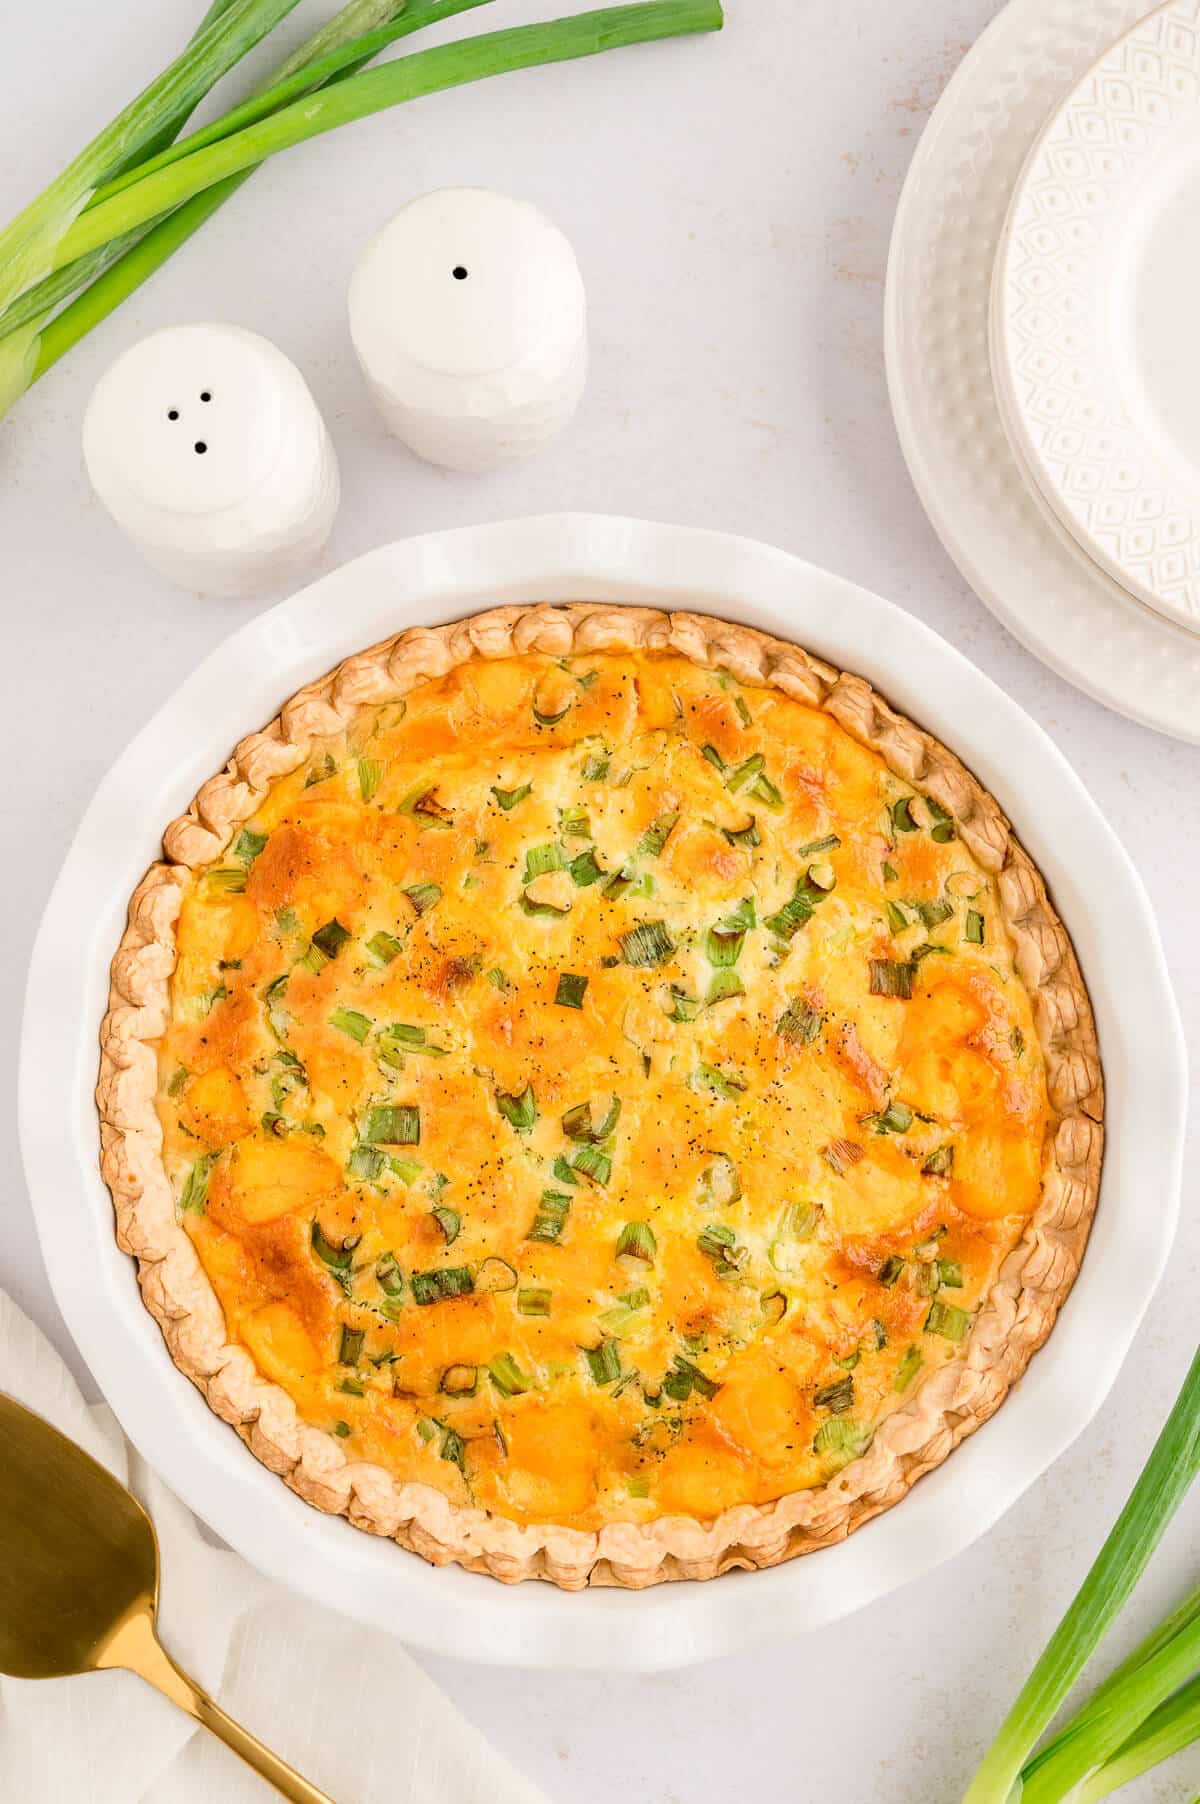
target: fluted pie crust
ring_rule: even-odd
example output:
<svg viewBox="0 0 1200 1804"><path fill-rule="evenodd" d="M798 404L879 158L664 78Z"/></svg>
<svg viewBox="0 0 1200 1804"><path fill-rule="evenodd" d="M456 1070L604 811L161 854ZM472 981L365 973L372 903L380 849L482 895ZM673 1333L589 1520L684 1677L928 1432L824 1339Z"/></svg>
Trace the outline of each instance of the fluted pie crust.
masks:
<svg viewBox="0 0 1200 1804"><path fill-rule="evenodd" d="M260 1459L306 1501L439 1563L454 1562L510 1582L538 1576L570 1589L606 1584L637 1588L670 1579L709 1578L733 1568L762 1568L833 1543L893 1504L997 1408L1047 1335L1076 1274L1097 1202L1102 1153L1103 1084L1092 1011L1072 946L1036 871L998 805L951 752L895 711L860 678L837 671L788 642L704 615L625 606L540 604L497 608L445 627L410 629L352 658L293 697L264 731L249 735L165 834L166 860L151 867L132 897L127 928L113 962L98 1089L103 1174L114 1198L119 1245L136 1257L144 1302L159 1322L173 1359ZM709 1521L669 1515L645 1523L613 1522L593 1533L556 1525L523 1525L477 1508L461 1506L423 1483L399 1483L381 1467L348 1458L338 1440L300 1420L289 1393L261 1376L244 1347L228 1344L222 1309L178 1213L161 1154L156 1046L166 1030L177 921L187 872L217 859L275 781L304 764L315 741L345 731L361 710L377 708L473 658L635 651L671 652L826 711L848 734L947 810L969 853L994 877L1017 972L1032 1001L1055 1128L1040 1199L955 1355L882 1421L868 1450L823 1484L759 1505L739 1505Z"/></svg>

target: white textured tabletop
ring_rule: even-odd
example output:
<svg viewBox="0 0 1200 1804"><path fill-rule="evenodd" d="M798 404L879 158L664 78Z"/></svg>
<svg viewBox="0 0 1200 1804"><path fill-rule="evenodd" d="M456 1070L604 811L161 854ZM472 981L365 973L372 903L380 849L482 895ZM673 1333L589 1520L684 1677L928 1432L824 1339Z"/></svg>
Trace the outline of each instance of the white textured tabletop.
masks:
<svg viewBox="0 0 1200 1804"><path fill-rule="evenodd" d="M1009 638L959 578L927 525L902 463L888 411L882 348L882 286L892 214L916 139L956 62L998 9L993 0L729 0L725 37L633 52L437 96L288 154L254 180L152 284L51 374L0 428L0 600L4 629L2 820L9 872L1 893L0 1281L65 1346L38 1254L19 1163L13 1101L23 975L38 916L78 818L101 772L189 668L261 602L204 601L168 589L139 565L88 491L78 446L82 405L107 361L150 327L196 319L232 320L273 338L306 372L338 444L345 498L326 563L424 529L565 508L628 513L727 528L774 542L886 594L952 640L1026 706L1073 762L1140 867L1158 912L1189 1037L1200 1035L1200 754L1112 716L1044 669ZM671 1677L613 1678L490 1671L432 1659L427 1666L468 1715L559 1804L721 1804L746 1797L811 1804L950 1804L1126 1497L1195 1348L1200 1257L1195 1179L1187 1180L1178 1250L1119 1383L1093 1425L989 1537L927 1579L815 1638ZM367 235L406 198L451 184L487 184L540 203L573 238L589 289L594 359L590 389L569 433L528 466L487 478L452 476L419 464L381 434L353 362L344 315L348 274ZM7 216L168 56L201 12L200 0L16 8L0 60L0 215ZM1108 1659L1195 1580L1200 1498L1182 1510ZM1122 1793L1146 1804L1184 1804L1200 1787L1200 1749L1187 1766ZM498 0L471 28L566 10L543 1ZM304 0L286 30L297 38L322 8Z"/></svg>

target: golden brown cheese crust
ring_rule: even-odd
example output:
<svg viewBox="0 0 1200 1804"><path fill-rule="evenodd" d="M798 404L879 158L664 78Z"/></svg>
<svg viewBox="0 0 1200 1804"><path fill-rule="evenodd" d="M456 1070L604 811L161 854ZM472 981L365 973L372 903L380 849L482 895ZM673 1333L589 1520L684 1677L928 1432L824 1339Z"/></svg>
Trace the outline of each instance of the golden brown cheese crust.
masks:
<svg viewBox="0 0 1200 1804"><path fill-rule="evenodd" d="M513 1577L638 1584L770 1562L835 1538L891 1501L994 1407L1048 1329L1081 1255L1099 1181L1101 1090L1090 1012L1069 944L1001 814L954 760L870 693L780 642L706 618L624 609L535 607L398 637L300 695L167 834L168 856L142 884L117 961L99 1097L119 1225L177 1361L300 1494L425 1553Z"/></svg>

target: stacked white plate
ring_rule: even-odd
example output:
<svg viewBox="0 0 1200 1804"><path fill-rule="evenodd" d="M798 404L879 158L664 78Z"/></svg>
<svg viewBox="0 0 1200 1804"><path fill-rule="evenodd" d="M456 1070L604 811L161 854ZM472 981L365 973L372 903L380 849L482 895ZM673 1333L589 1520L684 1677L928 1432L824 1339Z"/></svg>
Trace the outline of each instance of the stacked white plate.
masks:
<svg viewBox="0 0 1200 1804"><path fill-rule="evenodd" d="M898 216L888 277L888 375L901 438L918 488L947 547L974 586L1031 649L1110 706L1184 739L1200 737L1200 0L1170 0L1144 17L1140 0L1011 0L952 81L917 153Z"/></svg>

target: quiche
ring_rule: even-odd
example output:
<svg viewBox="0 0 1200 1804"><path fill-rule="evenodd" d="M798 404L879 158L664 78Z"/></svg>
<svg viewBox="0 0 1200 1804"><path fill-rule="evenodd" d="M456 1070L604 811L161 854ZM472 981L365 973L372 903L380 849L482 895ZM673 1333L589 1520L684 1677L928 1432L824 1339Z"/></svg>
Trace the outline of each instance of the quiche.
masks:
<svg viewBox="0 0 1200 1804"><path fill-rule="evenodd" d="M1048 1331L1078 1268L1096 1201L1102 1150L1102 1077L1089 1001L1069 939L1003 812L953 756L870 689L791 644L699 614L580 604L501 607L447 627L404 631L298 693L199 793L133 897L102 1032L101 1156L124 1246L176 1362L256 1454L306 1500L426 1556L511 1579L635 1586L763 1566L827 1545L890 1505L996 1408Z"/></svg>

